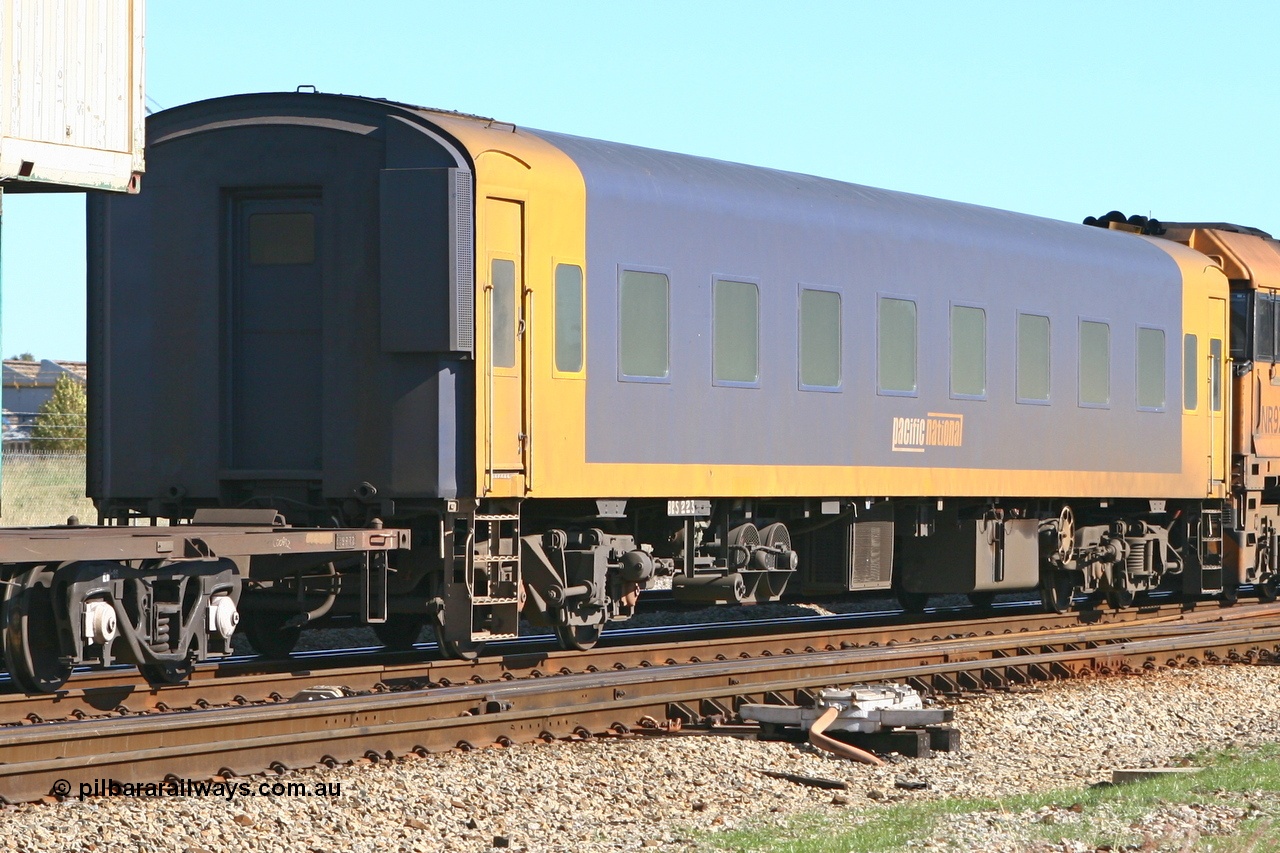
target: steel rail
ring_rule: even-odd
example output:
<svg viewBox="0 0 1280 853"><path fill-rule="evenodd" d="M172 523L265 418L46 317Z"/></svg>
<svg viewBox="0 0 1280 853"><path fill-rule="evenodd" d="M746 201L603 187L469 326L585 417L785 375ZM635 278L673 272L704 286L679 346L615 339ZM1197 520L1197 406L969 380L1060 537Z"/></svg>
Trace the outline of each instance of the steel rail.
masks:
<svg viewBox="0 0 1280 853"><path fill-rule="evenodd" d="M1265 606L1242 606L1231 610L1167 604L1158 607L1110 612L1089 611L1061 614L1032 613L931 623L856 625L838 617L819 630L745 637L733 634L734 623L717 626L693 640L667 641L636 646L603 646L587 652L561 651L544 638L503 644L498 653L473 661L422 659L424 649L401 653L363 652L356 655L333 653L304 654L285 661L250 661L198 667L187 683L154 687L142 683L134 668L77 674L66 689L50 695L0 694L0 724L118 715L141 712L272 701L272 695L284 699L310 687L339 684L353 691L462 683L472 681L492 682L550 674L699 661L721 657L759 656L854 646L914 642L957 635L1051 629L1072 630L1083 624L1132 624L1174 619L1184 622L1220 618L1227 613L1244 618L1255 612L1273 612ZM637 638L672 633L670 629L636 633Z"/></svg>
<svg viewBox="0 0 1280 853"><path fill-rule="evenodd" d="M1205 661L1270 657L1280 645L1280 621L1274 608L1251 614L1197 621L1170 620L953 639L572 674L497 683L472 684L313 701L0 728L0 794L10 801L35 799L47 794L58 779L68 781L74 793L82 782L111 778L121 782L158 782L169 774L189 778L248 773L467 746L626 731L651 720L728 716L743 701L773 701L821 686L872 680L906 680L929 686L1004 686L1092 672L1114 672Z"/></svg>

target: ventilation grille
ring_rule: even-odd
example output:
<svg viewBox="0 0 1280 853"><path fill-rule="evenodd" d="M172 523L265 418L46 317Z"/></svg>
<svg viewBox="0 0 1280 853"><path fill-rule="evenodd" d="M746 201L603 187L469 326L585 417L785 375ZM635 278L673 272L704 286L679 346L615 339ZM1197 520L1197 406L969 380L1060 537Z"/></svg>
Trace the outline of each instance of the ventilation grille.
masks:
<svg viewBox="0 0 1280 853"><path fill-rule="evenodd" d="M804 592L825 593L869 589L889 589L892 574L894 529L892 521L857 521L844 519L798 537L796 545L800 557Z"/></svg>
<svg viewBox="0 0 1280 853"><path fill-rule="evenodd" d="M853 532L853 545L851 549L850 589L888 585L891 579L892 559L893 525L889 522L866 522L851 525Z"/></svg>
<svg viewBox="0 0 1280 853"><path fill-rule="evenodd" d="M454 213L455 231L455 313L454 324L457 350L474 351L474 253L473 190L471 173L458 169L455 173Z"/></svg>

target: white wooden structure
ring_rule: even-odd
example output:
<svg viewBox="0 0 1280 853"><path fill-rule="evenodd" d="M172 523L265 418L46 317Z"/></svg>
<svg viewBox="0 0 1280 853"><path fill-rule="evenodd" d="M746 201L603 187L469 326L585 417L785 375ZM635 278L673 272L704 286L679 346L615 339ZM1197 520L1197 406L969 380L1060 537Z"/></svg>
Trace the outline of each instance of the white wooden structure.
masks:
<svg viewBox="0 0 1280 853"><path fill-rule="evenodd" d="M9 192L90 189L136 192L144 165L144 0L0 0L0 191Z"/></svg>

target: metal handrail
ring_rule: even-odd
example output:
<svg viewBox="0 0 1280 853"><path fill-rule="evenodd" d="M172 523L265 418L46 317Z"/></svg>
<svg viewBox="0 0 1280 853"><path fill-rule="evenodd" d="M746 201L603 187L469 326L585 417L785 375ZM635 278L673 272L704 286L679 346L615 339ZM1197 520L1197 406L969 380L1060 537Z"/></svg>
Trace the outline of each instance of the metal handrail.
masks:
<svg viewBox="0 0 1280 853"><path fill-rule="evenodd" d="M484 493L488 496L492 491L493 463L493 405L494 401L493 380L493 368L492 335L493 319L492 315L493 305L493 287L491 279L484 285L485 299L485 320L488 333L488 341L484 344L485 360L485 374L487 403L486 408L486 466L484 486Z"/></svg>

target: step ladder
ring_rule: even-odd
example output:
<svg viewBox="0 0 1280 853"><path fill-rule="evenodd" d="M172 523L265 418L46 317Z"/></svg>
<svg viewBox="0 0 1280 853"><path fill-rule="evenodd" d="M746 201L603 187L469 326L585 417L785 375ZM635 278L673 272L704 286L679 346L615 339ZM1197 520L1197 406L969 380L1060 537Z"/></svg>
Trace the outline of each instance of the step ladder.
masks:
<svg viewBox="0 0 1280 853"><path fill-rule="evenodd" d="M1219 509L1206 509L1201 512L1199 523L1194 530L1193 543L1199 559L1201 572L1200 585L1202 593L1217 593L1223 591L1225 579L1225 569L1223 556L1224 524L1223 512Z"/></svg>
<svg viewBox="0 0 1280 853"><path fill-rule="evenodd" d="M492 640L511 639L517 637L521 592L519 505L517 501L483 502L468 509L450 509L446 525L447 562L443 588L442 639L462 649L469 649Z"/></svg>
<svg viewBox="0 0 1280 853"><path fill-rule="evenodd" d="M518 507L513 507L511 512L492 507L475 515L470 573L471 615L471 640L476 643L517 637L521 587L520 552L520 529Z"/></svg>

